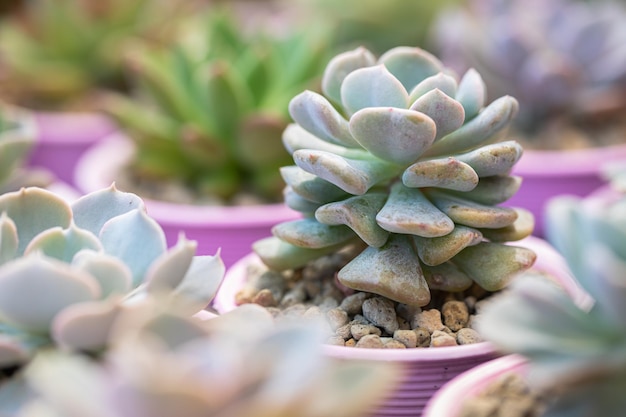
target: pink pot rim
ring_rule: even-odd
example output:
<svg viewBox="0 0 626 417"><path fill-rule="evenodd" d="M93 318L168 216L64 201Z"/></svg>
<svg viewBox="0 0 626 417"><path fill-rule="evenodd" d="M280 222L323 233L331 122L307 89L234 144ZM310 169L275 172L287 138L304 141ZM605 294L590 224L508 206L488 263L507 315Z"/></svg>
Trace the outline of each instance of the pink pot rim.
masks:
<svg viewBox="0 0 626 417"><path fill-rule="evenodd" d="M72 131L95 131L109 134L116 130L116 126L112 119L104 113L93 111L70 111L66 112L62 111L34 111L33 115L36 123L39 127L39 131L44 132L47 126L72 126ZM67 135L54 135L53 142L58 145L82 143L88 144L94 141L92 136L86 135L69 134ZM46 135L42 136L43 142L53 141Z"/></svg>
<svg viewBox="0 0 626 417"><path fill-rule="evenodd" d="M422 349L360 349L349 347L325 345L324 350L328 355L338 358L344 358L383 361L438 362L448 362L455 359L467 359L496 353L494 346L487 341L474 344L458 346ZM588 299L587 295L573 277L564 259L549 243L532 235L522 240L510 244L528 247L537 253L537 260L533 268L551 275L558 279L566 292L578 303L583 303ZM234 297L246 275L246 270L250 263L263 263L255 253L249 253L230 267L218 291L213 303L214 308L221 313L232 310L235 306Z"/></svg>
<svg viewBox="0 0 626 417"><path fill-rule="evenodd" d="M425 407L422 416L425 417L455 417L459 414L462 404L461 400L472 397L478 394L497 378L511 371L518 371L525 366L527 360L523 357L518 355L507 355L479 365L462 373L446 383L434 394Z"/></svg>
<svg viewBox="0 0 626 417"><path fill-rule="evenodd" d="M149 214L163 226L172 225L184 225L200 227L208 227L220 229L241 229L257 225L276 224L285 220L299 218L300 214L282 203L242 206L209 206L182 204L154 200L141 197L145 203ZM107 137L87 150L77 163L74 176L76 186L83 192L87 193L108 187L115 182L115 172L121 168L132 155L134 151L134 145L128 138L121 133L117 132Z"/></svg>
<svg viewBox="0 0 626 417"><path fill-rule="evenodd" d="M558 151L545 151L525 149L522 156L513 169L513 174L519 175L523 177L550 176L548 177L569 176L584 176L598 173L601 166L606 162L621 159L626 159L626 144L619 144L603 147Z"/></svg>

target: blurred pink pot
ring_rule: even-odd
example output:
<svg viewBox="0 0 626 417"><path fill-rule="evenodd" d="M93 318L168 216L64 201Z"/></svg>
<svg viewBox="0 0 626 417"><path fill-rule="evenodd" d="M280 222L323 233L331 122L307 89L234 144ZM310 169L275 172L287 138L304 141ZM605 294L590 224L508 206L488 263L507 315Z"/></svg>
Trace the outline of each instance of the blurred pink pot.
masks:
<svg viewBox="0 0 626 417"><path fill-rule="evenodd" d="M187 238L198 242L197 253L201 255L213 255L221 247L221 256L227 268L250 251L253 242L271 235L271 228L277 223L298 218L300 214L290 209L282 203L278 204L239 206L212 206L188 205L144 199L149 215L159 223L164 230L168 245L173 246L177 241L180 233L183 232ZM113 134L90 149L80 158L75 171L74 182L79 190L86 193L110 186L115 180L116 174L131 157L134 151L134 144L121 134Z"/></svg>
<svg viewBox="0 0 626 417"><path fill-rule="evenodd" d="M116 130L116 126L112 120L103 114L93 113L35 112L34 116L37 127L37 142L30 156L28 164L32 166L43 167L55 174L58 179L67 183L73 185L74 171L77 161L88 148L103 138L109 135Z"/></svg>
<svg viewBox="0 0 626 417"><path fill-rule="evenodd" d="M600 171L603 164L626 158L626 144L607 147L565 151L546 151L524 150L523 156L513 169L513 174L521 176L523 180L520 190L503 205L522 207L532 211L535 216L536 223L534 232L536 236L544 237L544 211L547 201L556 195L567 194L584 197L606 183L600 176Z"/></svg>
<svg viewBox="0 0 626 417"><path fill-rule="evenodd" d="M450 347L405 349L361 349L337 346L325 346L327 354L338 359L347 360L357 359L369 361L398 363L405 372L400 377L399 385L392 395L370 415L378 417L395 416L421 416L422 411L427 402L438 389L454 377L476 366L496 358L498 354L490 343L483 342L475 344ZM534 269L550 274L575 300L585 299L586 295L572 277L562 256L549 244L544 240L531 236L514 244L530 248L538 254ZM214 308L221 313L232 310L236 307L235 296L247 279L246 272L249 265L262 262L255 253L247 255L232 266L228 271L213 303Z"/></svg>

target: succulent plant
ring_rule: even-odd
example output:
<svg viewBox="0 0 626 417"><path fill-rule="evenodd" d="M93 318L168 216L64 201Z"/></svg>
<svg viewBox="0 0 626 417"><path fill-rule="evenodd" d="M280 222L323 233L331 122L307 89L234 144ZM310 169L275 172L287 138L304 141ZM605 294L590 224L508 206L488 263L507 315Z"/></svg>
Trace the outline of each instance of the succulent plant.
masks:
<svg viewBox="0 0 626 417"><path fill-rule="evenodd" d="M237 192L250 192L265 200L278 201L284 185L278 171L279 167L289 162L289 156L280 145L281 134L288 121L288 101L296 92L315 84L317 75L325 63L330 32L312 30L300 31L281 37L267 33L244 33L228 11L212 9L187 25L187 31L174 46L165 48L136 45L126 54L136 87L133 99L122 95L108 97L107 110L137 145L137 152L130 169L137 182L177 181L192 189L200 196L217 196L227 203Z"/></svg>
<svg viewBox="0 0 626 417"><path fill-rule="evenodd" d="M53 179L51 174L40 169L26 168L26 159L36 143L36 127L32 115L26 110L0 102L0 194L16 190L24 186L46 186L52 183Z"/></svg>
<svg viewBox="0 0 626 417"><path fill-rule="evenodd" d="M577 302L546 280L531 276L521 278L483 310L478 325L483 335L503 351L517 353L527 358L529 375L535 388L550 391L551 405L544 417L570 417L588 415L618 416L622 414L626 403L623 392L626 381L626 331L624 320L626 301L626 195L613 194L609 199L606 195L583 198L570 196L558 197L550 201L547 210L547 237L565 257L574 275L589 295L585 303Z"/></svg>
<svg viewBox="0 0 626 417"><path fill-rule="evenodd" d="M107 347L111 322L125 309L144 298L158 296L165 302L190 315L206 307L216 291L226 269L219 256L195 256L196 243L181 236L177 245L167 250L163 231L157 223L147 215L143 201L134 194L120 192L112 186L83 196L70 205L61 197L42 188L31 187L0 195L0 368L24 365L38 350L56 346L66 349L98 354Z"/></svg>
<svg viewBox="0 0 626 417"><path fill-rule="evenodd" d="M458 70L474 66L483 75L492 94L511 94L520 101L520 114L515 125L531 139L550 123L560 122L577 126L579 133L589 123L594 129L589 133L585 133L592 142L600 143L599 129L618 122L624 129L623 116L626 109L626 32L623 28L626 11L623 2L608 0L591 1L573 0L526 1L510 0L475 0L462 7L441 14L433 36L433 42L439 50L442 61ZM562 129L551 134L563 135ZM532 146L542 146L537 139ZM617 141L623 142L623 131Z"/></svg>
<svg viewBox="0 0 626 417"><path fill-rule="evenodd" d="M2 83L5 97L12 97L23 106L43 108L84 105L84 98L96 89L123 87L124 82L120 62L121 50L128 41L137 36L161 41L171 36L178 18L189 12L189 1L105 0L94 2L87 0L36 0L25 2L19 11L5 17L0 27L0 36L3 40L0 50L5 66L5 78Z"/></svg>
<svg viewBox="0 0 626 417"><path fill-rule="evenodd" d="M304 214L302 219L275 225L272 236L254 243L253 248L268 267L278 270L297 268L316 258L351 244L363 245L365 249L337 273L339 281L350 288L379 294L401 303L423 306L430 301L430 289L462 291L475 283L490 291L501 289L517 274L531 266L536 258L534 252L522 247L506 245L501 242L521 239L533 232L533 216L527 210L497 206L517 192L521 179L508 173L522 154L522 147L514 141L500 141L517 110L517 101L508 95L485 105L485 87L480 75L474 70L467 71L460 80L433 55L420 48L396 47L376 59L368 49L360 48L337 55L327 65L322 82L323 95L310 91L303 92L292 99L289 110L295 122L285 129L283 140L296 165L287 166L280 170L287 184L285 203Z"/></svg>
<svg viewBox="0 0 626 417"><path fill-rule="evenodd" d="M115 346L107 352L101 365L83 358L56 354L39 357L26 372L27 378L38 398L22 409L20 415L32 417L55 415L74 417L89 415L108 417L210 416L217 417L239 416L277 417L298 415L304 417L340 416L344 417L361 415L392 386L395 368L386 364L367 364L356 362L337 362L323 354L317 328L291 323L275 322L270 314L258 306L247 305L221 316L203 322L144 305L141 311L135 311L124 320L120 317Z"/></svg>

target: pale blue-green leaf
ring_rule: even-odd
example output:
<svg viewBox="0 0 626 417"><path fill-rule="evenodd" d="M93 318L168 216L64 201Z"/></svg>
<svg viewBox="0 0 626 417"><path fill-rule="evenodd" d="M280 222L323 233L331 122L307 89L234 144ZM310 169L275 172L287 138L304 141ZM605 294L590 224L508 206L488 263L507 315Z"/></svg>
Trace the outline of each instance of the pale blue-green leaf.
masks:
<svg viewBox="0 0 626 417"><path fill-rule="evenodd" d="M519 189L522 182L522 178L518 176L494 175L495 176L484 177L480 178L477 186L470 191L464 192L455 192L451 190L447 191L451 194L486 205L496 205L504 202L510 199Z"/></svg>
<svg viewBox="0 0 626 417"><path fill-rule="evenodd" d="M491 228L496 229L508 226L514 223L517 218L517 213L513 208L496 206L491 206L485 205L434 189L428 189L427 196L434 205L456 223L470 227L481 228Z"/></svg>
<svg viewBox="0 0 626 417"><path fill-rule="evenodd" d="M425 156L433 156L454 154L471 150L493 139L496 134L504 134L518 110L518 104L517 100L510 96L505 96L496 100L486 107L475 117L458 129L438 141L426 152Z"/></svg>
<svg viewBox="0 0 626 417"><path fill-rule="evenodd" d="M453 76L440 72L432 76L426 78L417 85L410 91L409 100L410 104L414 103L420 97L432 90L438 89L448 96L454 98L457 90L457 81Z"/></svg>
<svg viewBox="0 0 626 417"><path fill-rule="evenodd" d="M111 329L119 316L122 306L116 296L105 300L83 302L74 304L61 311L55 318L51 327L51 335L54 341L60 346L71 351L95 353L99 353L109 346Z"/></svg>
<svg viewBox="0 0 626 417"><path fill-rule="evenodd" d="M380 247L388 240L389 232L380 227L376 221L376 216L383 206L387 198L386 193L371 192L360 196L356 196L340 201L329 203L318 208L315 212L315 218L320 222L330 225L338 225L342 224L349 227L366 243L370 246Z"/></svg>
<svg viewBox="0 0 626 417"><path fill-rule="evenodd" d="M481 232L472 228L456 225L453 231L444 236L431 238L426 238L418 236L413 236L418 255L423 263L430 266L436 266L448 261L466 247L478 244L482 241L483 236Z"/></svg>
<svg viewBox="0 0 626 417"><path fill-rule="evenodd" d="M80 198L72 204L72 209L74 216L74 221L78 227L88 230L98 236L103 225L110 219L128 212L135 209L144 209L144 204L140 197L134 194L118 191L113 183L110 187L90 193Z"/></svg>
<svg viewBox="0 0 626 417"><path fill-rule="evenodd" d="M225 274L226 268L219 251L215 255L211 256L206 255L200 256L194 256L190 266L182 281L174 290L174 295L180 298L187 311L194 313L208 306L215 296L221 284Z"/></svg>
<svg viewBox="0 0 626 417"><path fill-rule="evenodd" d="M101 298L107 298L113 295L128 293L132 287L132 277L130 269L118 258L104 253L85 250L77 253L72 261L72 265L91 274L98 282L102 290Z"/></svg>
<svg viewBox="0 0 626 417"><path fill-rule="evenodd" d="M443 64L432 54L422 49L414 47L406 47L402 46L391 49L386 52L379 58L378 62L382 64L400 81L407 91L413 90L420 82L429 77L437 74L444 69Z"/></svg>
<svg viewBox="0 0 626 417"><path fill-rule="evenodd" d="M0 215L0 266L6 262L16 257L19 243L18 240L18 232L15 224L8 216L6 212L2 212Z"/></svg>
<svg viewBox="0 0 626 417"><path fill-rule="evenodd" d="M437 290L451 292L461 292L466 290L472 286L474 282L471 278L456 266L450 262L446 262L435 266L422 265L422 270L427 283L430 290Z"/></svg>
<svg viewBox="0 0 626 417"><path fill-rule="evenodd" d="M282 240L293 245L306 248L317 249L332 246L346 242L354 238L354 233L351 229L344 225L333 226L321 223L312 217L279 223L272 228L272 234Z"/></svg>
<svg viewBox="0 0 626 417"><path fill-rule="evenodd" d="M466 120L469 120L476 116L481 110L485 106L487 97L486 86L481 76L475 69L470 68L463 76L459 84L458 89L454 98L460 102L464 106Z"/></svg>
<svg viewBox="0 0 626 417"><path fill-rule="evenodd" d="M297 166L288 166L279 168L281 175L285 182L296 194L305 199L314 203L322 204L344 198L348 196L347 192L325 180L313 174L308 172Z"/></svg>
<svg viewBox="0 0 626 417"><path fill-rule="evenodd" d="M39 394L34 391L31 386L31 382L27 380L20 372L12 377L5 379L0 387L0 415L7 416L17 416L24 413L29 406L37 401ZM58 415L48 416L33 416L36 417L58 417Z"/></svg>
<svg viewBox="0 0 626 417"><path fill-rule="evenodd" d="M26 248L24 254L26 255L37 252L41 252L47 256L53 258L63 261L70 264L76 253L82 250L89 250L98 251L102 250L102 246L96 236L89 231L78 227L72 222L68 229L64 229L57 227L51 228L41 233L34 238Z"/></svg>
<svg viewBox="0 0 626 417"><path fill-rule="evenodd" d="M363 195L374 185L392 178L400 173L402 168L395 164L373 157L366 160L348 159L328 152L308 150L298 150L293 155L294 161L300 168L325 180L335 185L348 193L355 195Z"/></svg>
<svg viewBox="0 0 626 417"><path fill-rule="evenodd" d="M174 247L163 253L152 263L147 271L144 279L146 291L150 293L170 293L181 283L190 266L197 249L197 242L187 240L182 234Z"/></svg>
<svg viewBox="0 0 626 417"><path fill-rule="evenodd" d="M455 256L451 261L469 276L480 286L489 291L498 291L505 287L516 277L533 266L536 259L537 254L528 248L489 242L482 242L475 245L467 247Z"/></svg>
<svg viewBox="0 0 626 417"><path fill-rule="evenodd" d="M289 112L294 121L307 131L319 138L329 143L349 147L357 147L359 146L355 141L350 132L347 120L341 115L338 112L326 98L319 94L308 90L306 90L293 98L289 104Z"/></svg>
<svg viewBox="0 0 626 417"><path fill-rule="evenodd" d="M322 90L325 96L336 103L341 103L341 86L346 76L357 69L372 66L376 64L376 57L370 51L363 47L358 47L356 49L339 54L330 60L324 71L321 84Z"/></svg>
<svg viewBox="0 0 626 417"><path fill-rule="evenodd" d="M323 150L347 157L357 157L366 154L366 151L359 149L347 148L342 146L329 143L321 139L307 131L297 124L293 123L286 127L282 136L282 141L285 148L290 154L300 149L308 149Z"/></svg>
<svg viewBox="0 0 626 417"><path fill-rule="evenodd" d="M475 150L465 153L453 156L461 161L466 163L472 167L480 177L506 174L510 172L514 165L518 162L522 155L523 149L519 143L511 140L483 146Z"/></svg>
<svg viewBox="0 0 626 417"><path fill-rule="evenodd" d="M407 108L409 98L406 90L398 79L393 76L382 64L376 66L359 69L349 74L345 79L341 87L341 91L342 103L349 116L364 108L371 107L386 107Z"/></svg>
<svg viewBox="0 0 626 417"><path fill-rule="evenodd" d="M283 191L283 198L285 205L293 210L297 211L301 213L306 216L312 216L317 209L322 203L317 203L303 197L294 191L291 186L286 186Z"/></svg>
<svg viewBox="0 0 626 417"><path fill-rule="evenodd" d="M57 260L36 255L26 256L5 264L0 271L0 315L6 321L31 332L44 334L48 332L51 323L55 315L68 306L75 303L97 299L101 293L97 281L88 273L72 268L68 265Z"/></svg>
<svg viewBox="0 0 626 417"><path fill-rule="evenodd" d="M425 114L435 122L436 128L436 133L435 142L463 125L465 118L465 113L461 104L438 89L434 89L418 98L410 107L411 110L417 111Z"/></svg>
<svg viewBox="0 0 626 417"><path fill-rule="evenodd" d="M143 282L147 270L154 260L166 251L166 242L164 232L154 219L149 218L144 209L135 209L124 214L118 216L106 222L101 228L100 239L105 252L122 260L130 268L132 275L134 288Z"/></svg>
<svg viewBox="0 0 626 417"><path fill-rule="evenodd" d="M304 266L309 262L331 253L345 246L345 243L318 249L305 248L299 247L283 241L273 236L253 242L253 250L270 269L279 271L298 268Z"/></svg>
<svg viewBox="0 0 626 417"><path fill-rule="evenodd" d="M514 207L514 209L518 215L514 223L505 227L497 229L480 229L486 239L493 242L506 242L517 241L531 235L534 229L535 221L533 213L527 209Z"/></svg>
<svg viewBox="0 0 626 417"><path fill-rule="evenodd" d="M417 111L385 107L369 107L355 113L350 120L350 129L357 142L375 156L384 160L399 164L408 164L416 161L423 152L430 147L435 138L437 128L434 121L426 115Z"/></svg>
<svg viewBox="0 0 626 417"><path fill-rule="evenodd" d="M423 275L419 260L412 246L409 236L391 234L386 244L379 248L368 247L341 269L338 273L338 279L345 286L361 291L374 293L404 304L418 306L426 305L430 300L430 291Z"/></svg>
<svg viewBox="0 0 626 417"><path fill-rule="evenodd" d="M6 193L0 196L0 213L6 212L8 216L14 223L17 229L18 237L18 241L17 256L22 255L26 247L30 242L32 238L43 231L53 227L68 228L71 222L72 216L71 208L65 200L51 192L41 188L33 187L24 188L19 191Z"/></svg>
<svg viewBox="0 0 626 417"><path fill-rule="evenodd" d="M454 158L451 157L443 159L435 159L420 161L408 167L404 172L402 176L402 181L405 186L413 188L430 187L436 187L466 192L475 188L479 182L479 178L476 172L469 165Z"/></svg>
<svg viewBox="0 0 626 417"><path fill-rule="evenodd" d="M453 221L430 202L426 197L419 189L405 187L402 183L397 183L392 186L388 199L385 204L376 217L377 223L384 229L394 233L411 234L426 237L434 237L443 236L453 231L454 227Z"/></svg>

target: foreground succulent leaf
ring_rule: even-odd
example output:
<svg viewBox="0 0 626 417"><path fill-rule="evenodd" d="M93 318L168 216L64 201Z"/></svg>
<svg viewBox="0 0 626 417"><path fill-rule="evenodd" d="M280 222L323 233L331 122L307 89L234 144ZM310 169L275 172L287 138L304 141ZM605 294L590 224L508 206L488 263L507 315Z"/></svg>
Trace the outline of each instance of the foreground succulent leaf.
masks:
<svg viewBox="0 0 626 417"><path fill-rule="evenodd" d="M101 297L103 299L110 297L108 296L125 294L131 290L132 286L132 279L131 272L127 265L116 257L99 252L95 252L85 249L83 249L74 256L71 263L78 268L87 272L95 278L98 282L102 292Z"/></svg>
<svg viewBox="0 0 626 417"><path fill-rule="evenodd" d="M308 262L335 251L345 245L343 243L337 245L320 248L305 248L293 245L281 240L274 236L255 241L253 247L254 252L259 256L268 267L274 270L280 271L297 268L303 266Z"/></svg>
<svg viewBox="0 0 626 417"><path fill-rule="evenodd" d="M8 216L6 212L2 212L0 215L0 265L15 257L18 249L18 235L16 225Z"/></svg>
<svg viewBox="0 0 626 417"><path fill-rule="evenodd" d="M102 246L96 236L88 231L77 227L72 223L69 228L65 229L58 227L51 228L37 235L28 245L25 250L24 255L32 253L40 252L48 256L69 263L80 250L93 250L95 251L102 250Z"/></svg>
<svg viewBox="0 0 626 417"><path fill-rule="evenodd" d="M362 109L370 107L389 107L406 108L408 103L408 93L399 80L395 77L382 65L377 65L371 67L359 69L348 74L342 84L341 89L341 102L348 113L351 115Z"/></svg>
<svg viewBox="0 0 626 417"><path fill-rule="evenodd" d="M273 235L286 242L299 247L315 249L323 248L340 244L352 239L355 235L350 228L342 225L333 226L324 224L309 218L285 222L277 225L272 228Z"/></svg>
<svg viewBox="0 0 626 417"><path fill-rule="evenodd" d="M359 68L369 67L374 65L376 61L376 57L366 48L360 47L352 51L348 51L338 55L331 59L324 72L322 82L322 90L327 97L337 103L341 103L341 86L347 74L348 74Z"/></svg>
<svg viewBox="0 0 626 417"><path fill-rule="evenodd" d="M480 231L467 227L456 225L453 231L446 235L429 239L418 236L412 237L416 242L417 251L421 261L426 265L431 266L439 265L449 260L466 247L478 244L482 241L483 235Z"/></svg>
<svg viewBox="0 0 626 417"><path fill-rule="evenodd" d="M474 189L479 182L479 176L471 166L454 158L450 157L445 159L436 159L420 161L413 164L406 169L402 176L402 182L405 186L413 188L432 187L442 188L466 192Z"/></svg>

